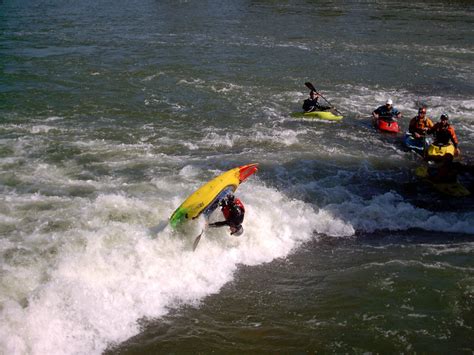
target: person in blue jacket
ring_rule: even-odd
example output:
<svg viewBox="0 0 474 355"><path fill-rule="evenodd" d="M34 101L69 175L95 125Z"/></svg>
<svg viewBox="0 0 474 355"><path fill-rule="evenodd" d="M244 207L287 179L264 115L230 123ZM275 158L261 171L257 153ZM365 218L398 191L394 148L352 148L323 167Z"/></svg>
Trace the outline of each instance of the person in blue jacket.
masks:
<svg viewBox="0 0 474 355"><path fill-rule="evenodd" d="M373 119L373 123L376 124L378 119L380 119L388 122L395 121L395 120L400 118L401 116L401 112L393 106L393 101L389 98L384 105L379 107L375 110L372 113Z"/></svg>

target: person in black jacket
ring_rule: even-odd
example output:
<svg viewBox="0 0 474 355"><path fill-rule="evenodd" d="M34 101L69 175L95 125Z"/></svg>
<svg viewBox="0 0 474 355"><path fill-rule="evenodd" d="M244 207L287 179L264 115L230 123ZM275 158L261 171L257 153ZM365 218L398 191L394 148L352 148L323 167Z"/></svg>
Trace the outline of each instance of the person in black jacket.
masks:
<svg viewBox="0 0 474 355"><path fill-rule="evenodd" d="M312 90L309 95L309 98L305 100L303 104L303 108L304 112L322 111L330 109L330 107L319 104L318 100L320 96L320 94L315 91Z"/></svg>
<svg viewBox="0 0 474 355"><path fill-rule="evenodd" d="M232 194L228 194L220 203L222 212L224 216L225 220L220 222L210 223L208 227L214 227L229 226L230 228L231 235L239 236L243 233L243 229L242 225L244 218L245 213L245 209L241 201Z"/></svg>

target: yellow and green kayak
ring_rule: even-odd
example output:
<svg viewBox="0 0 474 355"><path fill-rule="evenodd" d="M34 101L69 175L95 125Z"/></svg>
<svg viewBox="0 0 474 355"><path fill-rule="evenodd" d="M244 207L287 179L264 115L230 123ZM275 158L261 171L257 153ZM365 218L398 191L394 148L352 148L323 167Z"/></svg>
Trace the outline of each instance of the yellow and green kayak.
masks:
<svg viewBox="0 0 474 355"><path fill-rule="evenodd" d="M343 119L343 115L337 115L334 113L330 111L313 111L311 112L295 112L291 114L291 117L298 118L318 119L318 120L339 121Z"/></svg>
<svg viewBox="0 0 474 355"><path fill-rule="evenodd" d="M254 163L234 168L214 178L202 186L187 198L174 212L170 218L170 226L176 227L185 221L199 217L203 213L209 216L218 206L218 202L228 194L234 192L241 183L258 170L258 164Z"/></svg>

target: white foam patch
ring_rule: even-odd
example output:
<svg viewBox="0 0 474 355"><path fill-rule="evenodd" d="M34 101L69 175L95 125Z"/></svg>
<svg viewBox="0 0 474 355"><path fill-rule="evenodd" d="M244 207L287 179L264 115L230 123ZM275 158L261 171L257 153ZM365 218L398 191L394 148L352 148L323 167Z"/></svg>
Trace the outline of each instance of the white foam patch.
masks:
<svg viewBox="0 0 474 355"><path fill-rule="evenodd" d="M166 73L161 71L157 73L152 75L147 76L140 81L148 82L146 81L151 81L161 76L167 75L166 74Z"/></svg>
<svg viewBox="0 0 474 355"><path fill-rule="evenodd" d="M457 244L426 244L422 245L428 250L424 254L424 256L430 256L434 255L438 256L441 255L462 254L469 255L474 253L473 243L461 243Z"/></svg>
<svg viewBox="0 0 474 355"><path fill-rule="evenodd" d="M213 132L206 134L202 141L202 144L209 147L233 147L235 143L239 138L239 136L235 134L226 133L223 135L220 134L215 132Z"/></svg>
<svg viewBox="0 0 474 355"><path fill-rule="evenodd" d="M308 130L304 129L298 129L294 130L279 128L280 127L274 128L259 127L259 129L254 130L254 132L248 137L259 144L265 142L271 144L279 144L288 147L300 143L300 136L308 135Z"/></svg>
<svg viewBox="0 0 474 355"><path fill-rule="evenodd" d="M55 121L64 120L64 118L59 116L53 116L49 117L45 120L48 122Z"/></svg>
<svg viewBox="0 0 474 355"><path fill-rule="evenodd" d="M183 84L191 86L200 87L202 88L205 83L205 81L201 79L193 79L185 80L187 79L182 79L178 81L178 84Z"/></svg>
<svg viewBox="0 0 474 355"><path fill-rule="evenodd" d="M179 175L185 177L197 177L202 171L202 169L200 169L192 165L186 165L186 166L182 168L179 172Z"/></svg>
<svg viewBox="0 0 474 355"><path fill-rule="evenodd" d="M227 93L232 92L239 91L243 90L243 86L230 83L227 83L223 82L225 83L220 83L219 86L215 85L211 85L211 90L218 93Z"/></svg>

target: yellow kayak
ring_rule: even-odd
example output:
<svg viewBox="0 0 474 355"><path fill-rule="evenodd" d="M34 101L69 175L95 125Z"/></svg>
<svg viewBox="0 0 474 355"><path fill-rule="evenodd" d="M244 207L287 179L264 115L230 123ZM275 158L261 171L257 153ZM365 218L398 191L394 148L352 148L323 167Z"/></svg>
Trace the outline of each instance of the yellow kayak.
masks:
<svg viewBox="0 0 474 355"><path fill-rule="evenodd" d="M292 117L297 118L304 118L315 119L324 120L335 121L339 121L343 119L343 116L334 114L333 112L329 111L313 111L311 112L295 112L291 114Z"/></svg>
<svg viewBox="0 0 474 355"><path fill-rule="evenodd" d="M454 158L455 154L455 148L453 144L444 145L440 145L430 144L426 152L426 155L428 159L432 159L434 160L442 158L447 154L451 154Z"/></svg>
<svg viewBox="0 0 474 355"><path fill-rule="evenodd" d="M250 164L234 168L216 177L202 186L187 198L174 212L170 218L170 225L175 228L184 221L197 218L201 213L210 214L218 205L219 200L225 197L227 194L235 191L239 185L258 170L258 164Z"/></svg>

